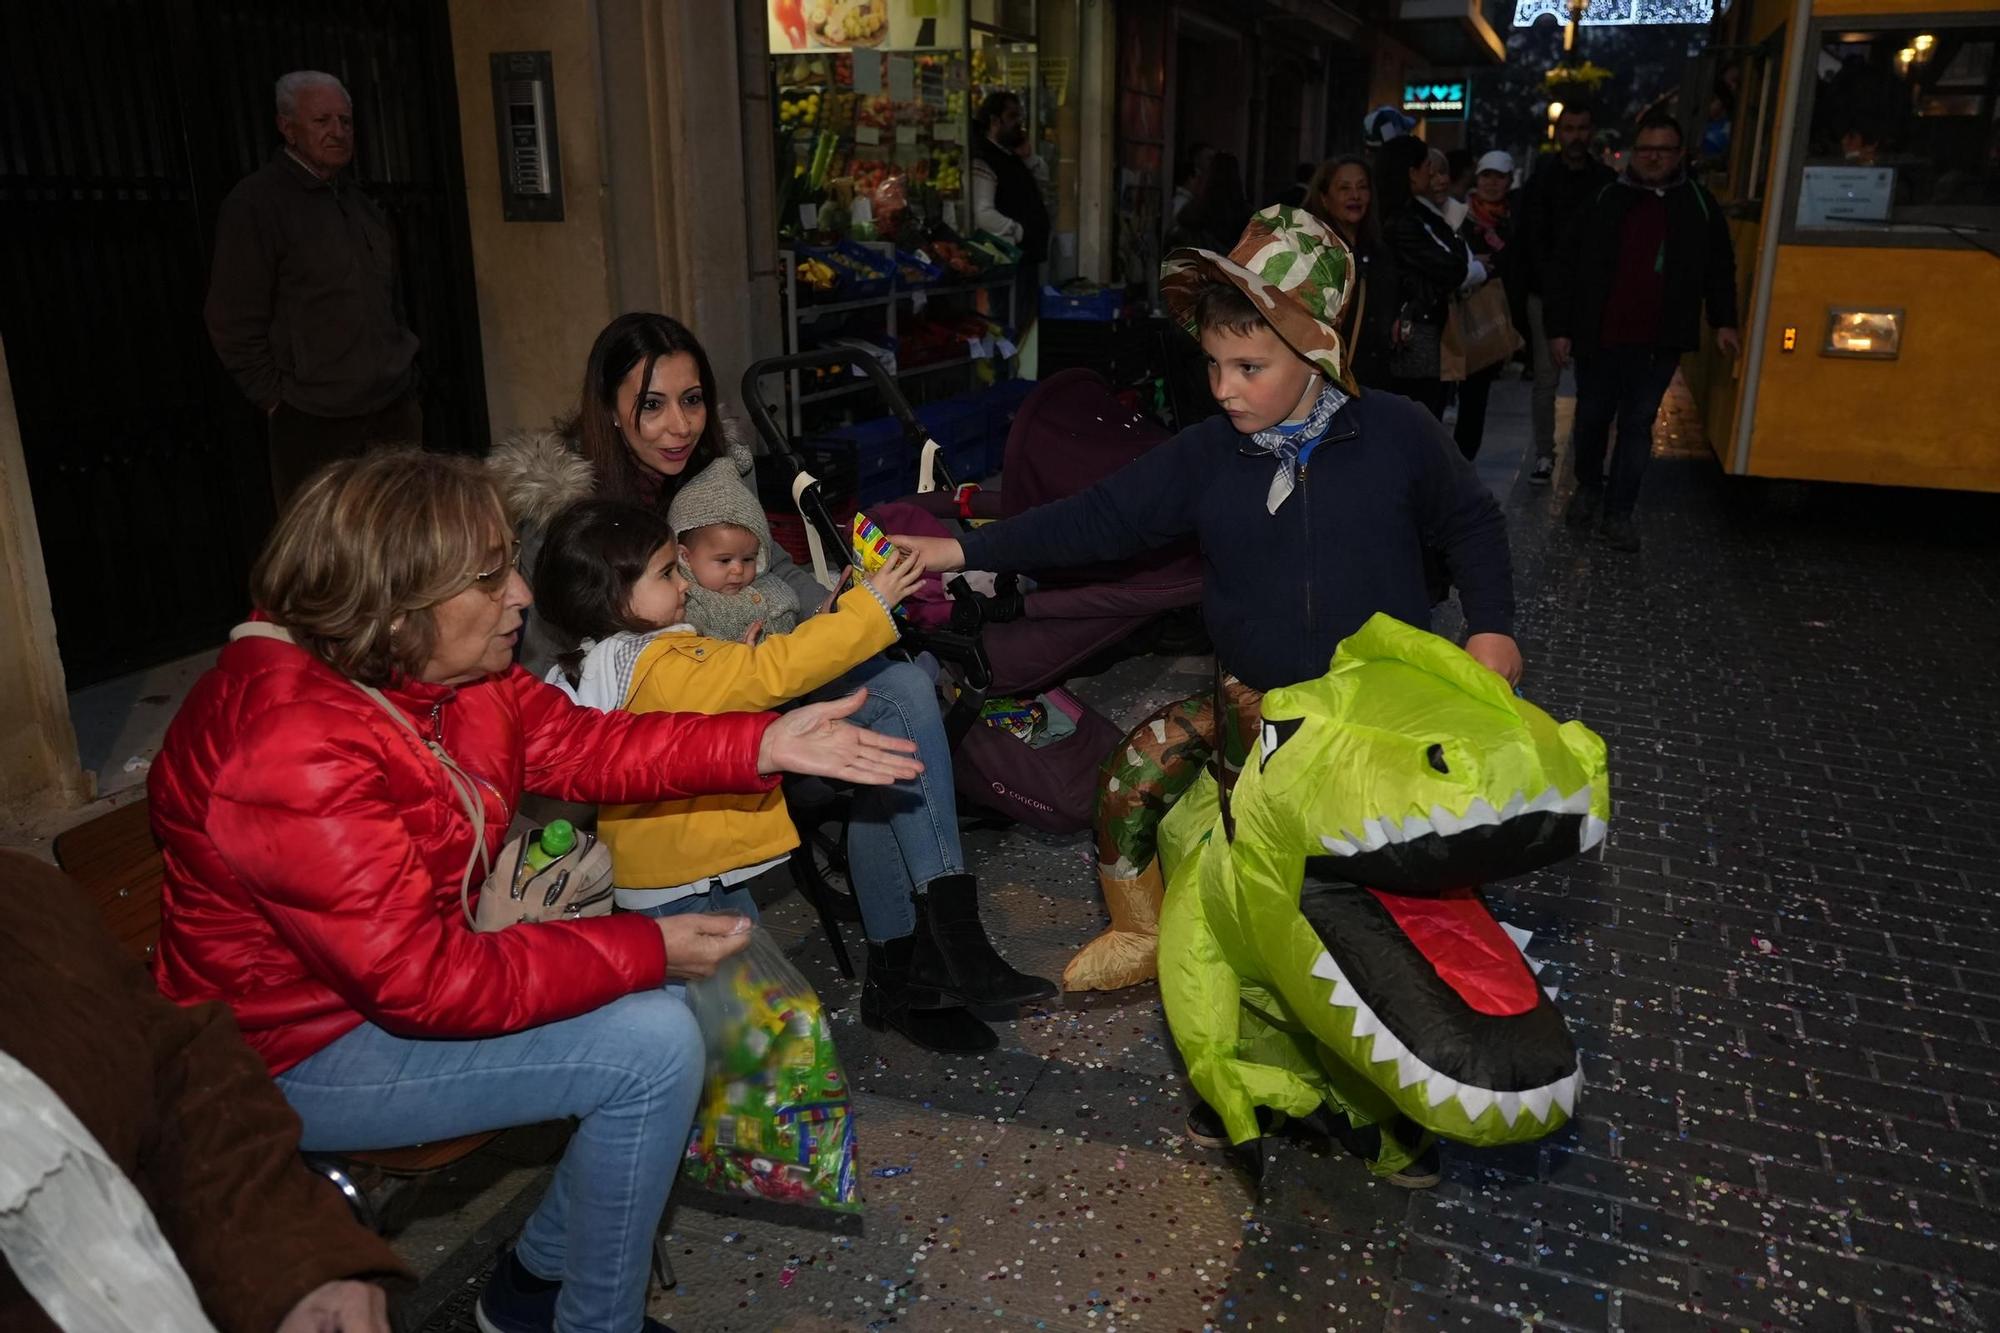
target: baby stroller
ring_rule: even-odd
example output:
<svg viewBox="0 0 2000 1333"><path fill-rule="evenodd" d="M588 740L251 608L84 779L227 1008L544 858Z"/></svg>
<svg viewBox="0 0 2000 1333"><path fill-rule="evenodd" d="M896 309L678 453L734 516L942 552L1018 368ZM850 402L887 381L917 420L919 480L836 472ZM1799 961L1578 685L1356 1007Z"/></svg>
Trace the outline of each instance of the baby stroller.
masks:
<svg viewBox="0 0 2000 1333"><path fill-rule="evenodd" d="M905 606L905 633L893 652L914 660L926 653L940 664L956 787L962 798L990 811L1053 832L1074 832L1090 825L1099 765L1123 737L1119 727L1055 686L1080 664L1137 631L1164 611L1199 603L1199 568L1191 552L1153 564L1143 561L1073 574L1056 586L981 596L962 578L932 581ZM792 470L788 493L806 528L816 574L830 588L852 563L849 521L814 476L758 392L765 377L827 366L859 365L918 453L918 492L913 501L871 506L869 514L883 530L947 532L957 522L956 487L942 456L893 380L874 359L836 348L760 360L744 371L742 401L767 450ZM1082 417L1114 420L1100 433L1099 468L1108 473L1164 436L1117 405L1100 378L1079 372L1036 389L1018 414L1004 455L1010 472L1018 465L1029 481L1005 500L1023 509L1063 480L1039 464L1038 439L1071 448ZM845 836L847 795L818 780L793 780L785 790L802 842L792 861L795 878L826 929L843 973L853 975L835 921L860 919L846 880ZM985 701L1000 688L1011 694L1040 691L1050 721L1039 746L981 720ZM976 492L979 507L993 513L1000 496Z"/></svg>
<svg viewBox="0 0 2000 1333"><path fill-rule="evenodd" d="M1202 565L1192 538L1167 548L1100 565L1039 573L1034 588L1022 596L1008 588L980 600L983 636L998 694L1032 693L1059 685L1117 648L1129 653L1164 646L1191 653L1207 651L1205 641L1181 639L1162 645L1156 634L1163 618L1200 606ZM1070 368L1043 380L1023 401L1008 433L1000 490L977 490L961 500L948 483L940 487L941 459L927 442L920 460L917 505L938 519L956 521L1006 518L1088 488L1169 438L1168 432L1146 416L1123 405L1108 382L1093 370Z"/></svg>

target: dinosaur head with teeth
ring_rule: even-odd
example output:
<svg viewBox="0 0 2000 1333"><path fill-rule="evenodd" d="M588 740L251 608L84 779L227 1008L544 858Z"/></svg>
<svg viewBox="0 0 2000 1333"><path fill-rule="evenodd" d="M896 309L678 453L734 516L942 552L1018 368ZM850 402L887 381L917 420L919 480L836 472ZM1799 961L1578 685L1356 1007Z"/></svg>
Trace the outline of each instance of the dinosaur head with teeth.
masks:
<svg viewBox="0 0 2000 1333"><path fill-rule="evenodd" d="M1263 744L1247 763L1222 820L1216 795L1177 807L1161 830L1170 883L1160 935L1161 985L1173 1031L1197 1086L1241 1142L1255 1134L1255 1105L1307 1115L1315 1097L1347 1111L1353 1125L1397 1119L1461 1142L1492 1144L1537 1139L1568 1119L1582 1080L1574 1043L1519 933L1489 915L1478 886L1541 868L1596 846L1607 830L1609 789L1604 741L1577 721L1559 724L1449 642L1379 614L1341 645L1326 676L1265 695ZM1284 1054L1309 1035L1311 1060ZM1289 1035L1290 1044L1272 1041L1266 1027Z"/></svg>

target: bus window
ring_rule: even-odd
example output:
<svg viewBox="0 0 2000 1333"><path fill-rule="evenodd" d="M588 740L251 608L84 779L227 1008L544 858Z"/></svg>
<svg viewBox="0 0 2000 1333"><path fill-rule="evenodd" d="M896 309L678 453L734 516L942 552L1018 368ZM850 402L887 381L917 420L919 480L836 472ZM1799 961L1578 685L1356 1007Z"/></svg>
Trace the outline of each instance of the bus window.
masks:
<svg viewBox="0 0 2000 1333"><path fill-rule="evenodd" d="M1704 183L1741 216L1753 216L1765 193L1769 171L1771 126L1777 81L1770 77L1783 48L1783 30L1760 46L1731 48L1718 52L1704 118L1698 125L1690 170L1704 174Z"/></svg>
<svg viewBox="0 0 2000 1333"><path fill-rule="evenodd" d="M2000 26L1937 19L1915 27L1906 20L1841 19L1814 25L1785 233L1787 242L1852 244L1866 237L1909 245L1955 245L1959 236L1990 249L1982 234L2000 227L2000 68L1995 67Z"/></svg>

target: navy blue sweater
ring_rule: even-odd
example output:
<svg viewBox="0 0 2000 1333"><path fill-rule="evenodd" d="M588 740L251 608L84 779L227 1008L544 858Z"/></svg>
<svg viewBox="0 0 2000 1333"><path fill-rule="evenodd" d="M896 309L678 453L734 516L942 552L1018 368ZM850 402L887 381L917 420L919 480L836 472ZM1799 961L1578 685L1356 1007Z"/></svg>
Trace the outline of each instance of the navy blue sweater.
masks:
<svg viewBox="0 0 2000 1333"><path fill-rule="evenodd" d="M1084 492L970 532L962 539L966 566L999 572L1056 569L1128 556L1193 533L1200 541L1204 567L1204 617L1225 670L1259 691L1316 678L1327 670L1336 645L1378 610L1420 628L1429 628L1431 604L1422 554L1427 547L1442 552L1459 594L1470 632L1512 634L1514 607L1510 556L1503 514L1441 425L1422 407L1401 396L1372 390L1341 408L1307 459L1297 486L1275 515L1267 512L1267 493L1278 463L1270 455L1249 452L1226 416L1216 416L1189 428Z"/></svg>

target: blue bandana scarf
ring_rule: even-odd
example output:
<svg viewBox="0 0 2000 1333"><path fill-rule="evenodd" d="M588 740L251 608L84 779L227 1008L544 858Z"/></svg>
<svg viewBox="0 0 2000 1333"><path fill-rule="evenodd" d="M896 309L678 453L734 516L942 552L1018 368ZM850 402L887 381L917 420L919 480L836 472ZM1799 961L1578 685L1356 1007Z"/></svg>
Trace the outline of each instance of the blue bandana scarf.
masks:
<svg viewBox="0 0 2000 1333"><path fill-rule="evenodd" d="M1329 383L1323 386L1314 406L1304 419L1297 422L1281 423L1251 436L1248 447L1253 451L1272 454L1278 463L1267 497L1267 511L1275 514L1295 488L1301 449L1319 438L1325 431L1333 416L1348 400L1347 395Z"/></svg>

